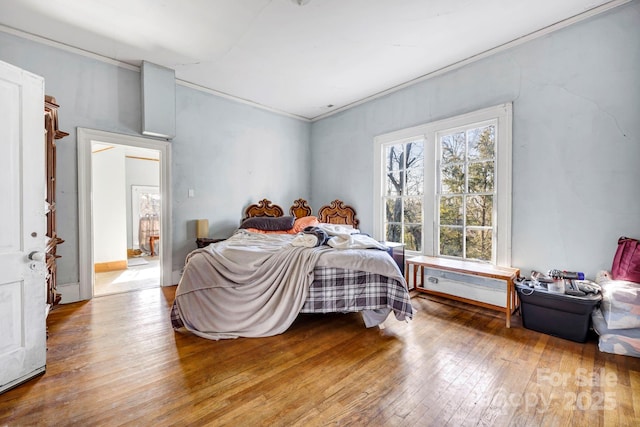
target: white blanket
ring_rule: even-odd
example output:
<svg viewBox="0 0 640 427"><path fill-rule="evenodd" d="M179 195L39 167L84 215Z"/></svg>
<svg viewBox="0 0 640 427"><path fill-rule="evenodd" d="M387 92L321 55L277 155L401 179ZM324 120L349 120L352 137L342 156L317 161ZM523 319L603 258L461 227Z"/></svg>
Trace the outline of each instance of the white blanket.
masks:
<svg viewBox="0 0 640 427"><path fill-rule="evenodd" d="M344 235L349 235L359 233L359 230L354 228L350 225L338 224L320 223L316 226L322 229L331 236Z"/></svg>
<svg viewBox="0 0 640 427"><path fill-rule="evenodd" d="M318 237L313 234L308 234L300 233L293 239L291 243L293 246L310 247L314 247L318 245Z"/></svg>
<svg viewBox="0 0 640 427"><path fill-rule="evenodd" d="M352 249L359 248L363 249L370 248L385 250L386 246L367 235L361 234L353 234L349 235L337 235L329 239L328 244L330 246L337 249Z"/></svg>

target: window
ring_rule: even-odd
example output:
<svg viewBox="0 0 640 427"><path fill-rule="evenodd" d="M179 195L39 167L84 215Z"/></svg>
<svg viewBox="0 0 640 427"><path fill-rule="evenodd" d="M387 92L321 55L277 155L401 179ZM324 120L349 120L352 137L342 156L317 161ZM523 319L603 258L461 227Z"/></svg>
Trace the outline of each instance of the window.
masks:
<svg viewBox="0 0 640 427"><path fill-rule="evenodd" d="M504 104L463 115L379 136L375 140L375 163L374 208L376 219L375 236L384 240L405 243L407 251L427 255L457 258L510 266L511 255L511 104Z"/></svg>

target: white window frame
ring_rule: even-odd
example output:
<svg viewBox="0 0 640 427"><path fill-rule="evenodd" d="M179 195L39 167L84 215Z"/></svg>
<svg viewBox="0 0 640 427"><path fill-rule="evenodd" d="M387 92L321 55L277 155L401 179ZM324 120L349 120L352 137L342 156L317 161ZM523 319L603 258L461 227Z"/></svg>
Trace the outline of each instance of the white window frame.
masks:
<svg viewBox="0 0 640 427"><path fill-rule="evenodd" d="M496 219L495 224L496 241L495 252L495 265L511 266L512 168L512 103L506 103L449 118L377 136L374 139L374 186L373 190L374 226L374 237L380 240L385 240L383 195L384 181L386 174L384 156L384 145L420 139L424 139L424 183L422 252L408 251L408 255L419 255L438 256L438 209L436 199L439 168L437 134L452 129L492 120L496 122L495 185L497 197L495 214Z"/></svg>

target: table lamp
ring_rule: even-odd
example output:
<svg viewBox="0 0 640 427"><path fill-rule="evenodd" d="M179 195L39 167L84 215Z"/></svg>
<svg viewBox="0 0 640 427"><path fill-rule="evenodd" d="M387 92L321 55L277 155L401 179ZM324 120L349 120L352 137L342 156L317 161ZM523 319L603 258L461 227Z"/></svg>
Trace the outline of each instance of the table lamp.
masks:
<svg viewBox="0 0 640 427"><path fill-rule="evenodd" d="M199 238L208 238L209 234L209 224L207 219L200 219L196 220L196 237Z"/></svg>

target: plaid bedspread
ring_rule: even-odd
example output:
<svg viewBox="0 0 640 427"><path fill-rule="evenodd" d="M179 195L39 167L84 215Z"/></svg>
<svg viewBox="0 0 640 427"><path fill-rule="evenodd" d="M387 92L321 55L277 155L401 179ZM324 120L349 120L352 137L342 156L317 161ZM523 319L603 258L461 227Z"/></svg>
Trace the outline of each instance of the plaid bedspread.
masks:
<svg viewBox="0 0 640 427"><path fill-rule="evenodd" d="M368 272L327 267L315 267L314 272L314 280L310 286L309 293L300 313L360 312L366 310L391 309L398 320L412 319L413 311L408 292L404 283L386 276ZM172 326L177 329L184 326L174 302L171 312L171 318Z"/></svg>
<svg viewBox="0 0 640 427"><path fill-rule="evenodd" d="M367 272L327 267L315 267L314 272L314 279L301 313L357 312L367 310L391 308L398 320L410 319L413 315L413 309L410 302L408 291L403 283L389 277Z"/></svg>

